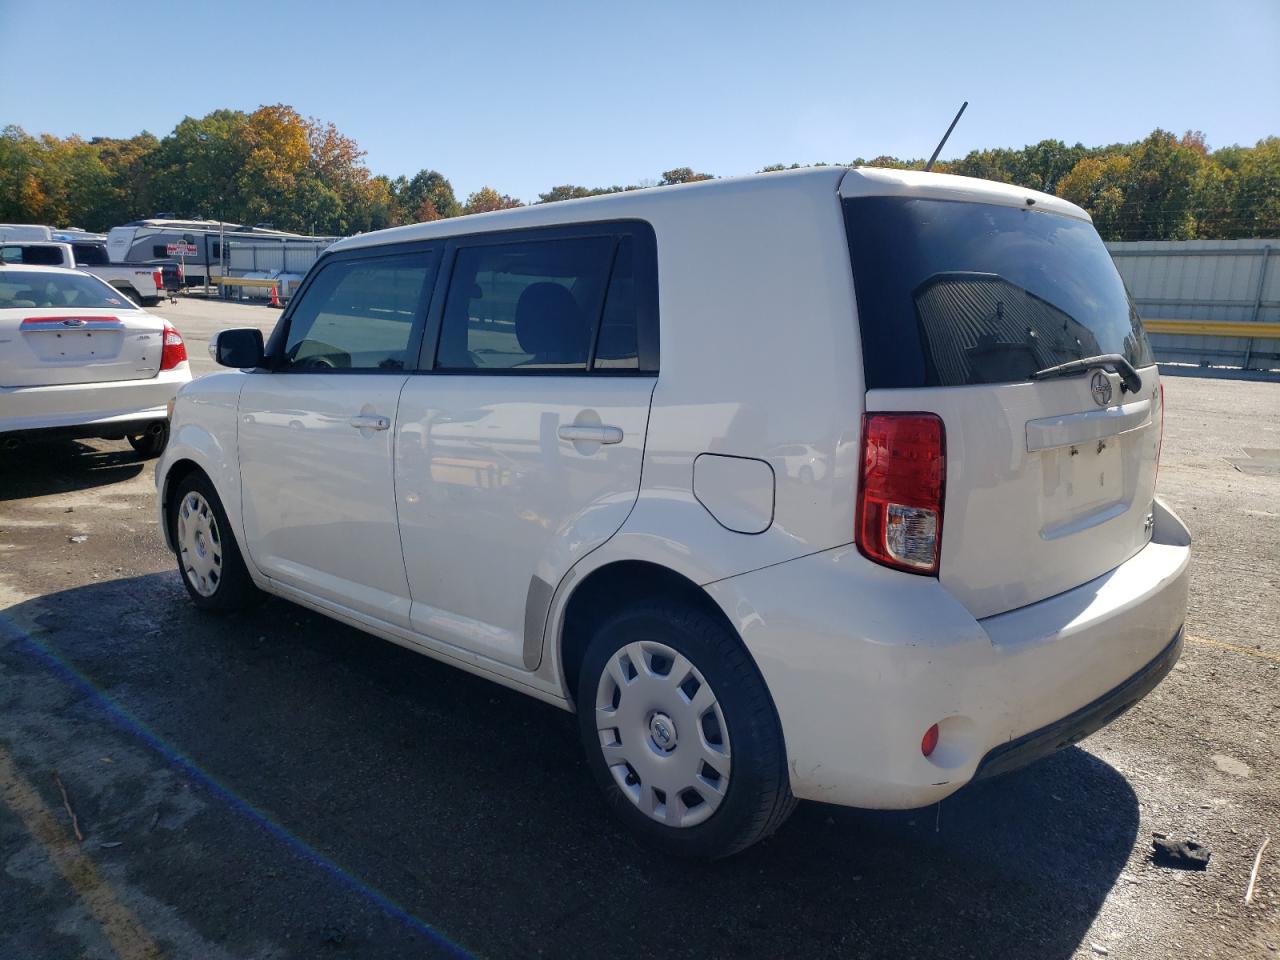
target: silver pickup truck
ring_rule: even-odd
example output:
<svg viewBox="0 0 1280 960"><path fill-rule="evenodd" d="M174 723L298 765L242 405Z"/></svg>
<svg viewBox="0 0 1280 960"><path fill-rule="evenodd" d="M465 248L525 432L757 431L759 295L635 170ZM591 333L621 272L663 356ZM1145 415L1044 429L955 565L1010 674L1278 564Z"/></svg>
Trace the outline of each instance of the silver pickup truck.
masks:
<svg viewBox="0 0 1280 960"><path fill-rule="evenodd" d="M168 290L178 289L182 284L178 266L170 263L111 263L104 243L97 242L9 241L0 244L0 258L4 263L43 266L56 266L77 269L97 276L140 305L149 306L158 304Z"/></svg>

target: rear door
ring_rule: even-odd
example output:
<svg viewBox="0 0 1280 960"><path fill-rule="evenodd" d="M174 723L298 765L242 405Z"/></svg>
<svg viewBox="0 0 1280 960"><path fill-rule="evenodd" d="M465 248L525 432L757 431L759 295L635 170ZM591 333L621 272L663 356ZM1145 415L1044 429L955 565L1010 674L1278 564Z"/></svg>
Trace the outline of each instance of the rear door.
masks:
<svg viewBox="0 0 1280 960"><path fill-rule="evenodd" d="M1161 410L1158 376L1142 326L1104 245L1088 221L1023 203L976 202L965 198L854 195L843 199L854 273L870 411L934 412L944 421L947 471L939 577L976 617L989 616L1063 592L1109 571L1139 551L1150 540ZM1066 379L1031 380L1032 374L1049 366L1104 354L1120 354L1139 370L1142 388L1127 392L1115 372L1094 370Z"/></svg>
<svg viewBox="0 0 1280 960"><path fill-rule="evenodd" d="M486 658L533 670L539 663L545 618L555 586L576 561L603 543L621 526L637 497L650 402L657 375L657 303L655 238L648 224L610 224L483 235L451 243L446 255L452 274L432 310L439 350L428 348L423 372L411 378L401 397L396 441L396 485L401 536L412 598L412 627L419 632Z"/></svg>
<svg viewBox="0 0 1280 960"><path fill-rule="evenodd" d="M27 387L147 379L158 374L162 353L163 321L137 309L125 296L96 278L75 272L26 270L0 267L0 387Z"/></svg>
<svg viewBox="0 0 1280 960"><path fill-rule="evenodd" d="M402 626L408 622L409 596L396 522L392 451L398 398L420 349L425 309L435 275L436 250L421 244L354 251L331 257L312 274L273 338L274 369L250 374L240 394L238 440L246 546L253 562L269 577L331 603Z"/></svg>

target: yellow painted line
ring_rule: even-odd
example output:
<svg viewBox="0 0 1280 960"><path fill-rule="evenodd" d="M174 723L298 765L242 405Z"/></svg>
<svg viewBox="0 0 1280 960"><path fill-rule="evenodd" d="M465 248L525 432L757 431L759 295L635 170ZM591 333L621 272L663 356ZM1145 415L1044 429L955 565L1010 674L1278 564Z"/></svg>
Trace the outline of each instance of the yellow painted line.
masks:
<svg viewBox="0 0 1280 960"><path fill-rule="evenodd" d="M63 826L32 786L15 768L7 752L0 745L0 795L5 805L17 815L33 838L37 841L98 924L120 960L158 960L165 956L137 918L117 897L109 884L71 836L69 824Z"/></svg>
<svg viewBox="0 0 1280 960"><path fill-rule="evenodd" d="M1145 330L1150 333L1188 335L1238 337L1260 339L1280 339L1280 323L1272 323L1237 321L1208 321L1161 319L1142 320Z"/></svg>
<svg viewBox="0 0 1280 960"><path fill-rule="evenodd" d="M1280 654L1226 642L1188 634L1187 639L1195 642L1277 662L1280 662Z"/></svg>

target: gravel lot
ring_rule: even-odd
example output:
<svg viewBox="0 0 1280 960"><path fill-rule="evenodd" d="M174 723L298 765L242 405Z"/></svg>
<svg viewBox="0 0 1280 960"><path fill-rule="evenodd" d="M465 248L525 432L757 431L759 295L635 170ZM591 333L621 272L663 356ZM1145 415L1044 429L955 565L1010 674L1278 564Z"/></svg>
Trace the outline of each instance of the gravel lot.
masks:
<svg viewBox="0 0 1280 960"><path fill-rule="evenodd" d="M153 470L122 443L90 442L28 447L0 462L0 958L400 958L455 954L503 957L1099 957L1280 957L1280 384L1169 377L1161 493L1188 522L1196 540L1188 640L1183 660L1158 691L1111 727L1051 759L918 812L870 813L805 803L775 838L729 861L706 865L669 861L637 847L610 821L583 766L569 715L274 599L243 618L211 619L191 607L160 539L153 503ZM197 373L213 369L204 344L214 328L254 324L269 330L279 313L263 307L185 302L157 309L183 331ZM1213 851L1204 874L1154 867L1149 858L1152 831L1199 840ZM1277 837L1263 860L1253 905L1242 902L1255 855L1266 833Z"/></svg>

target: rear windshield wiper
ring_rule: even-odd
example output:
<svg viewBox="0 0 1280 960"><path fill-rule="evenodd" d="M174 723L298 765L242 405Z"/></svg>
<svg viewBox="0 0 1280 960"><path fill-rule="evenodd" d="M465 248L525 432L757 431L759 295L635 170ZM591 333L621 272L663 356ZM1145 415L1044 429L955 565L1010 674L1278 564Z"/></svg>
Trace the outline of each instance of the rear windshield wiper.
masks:
<svg viewBox="0 0 1280 960"><path fill-rule="evenodd" d="M1106 354L1072 361L1039 370L1031 374L1029 379L1036 380L1077 375L1085 373L1092 369L1111 369L1121 377L1122 389L1133 394L1142 390L1141 377L1127 359L1118 354Z"/></svg>

